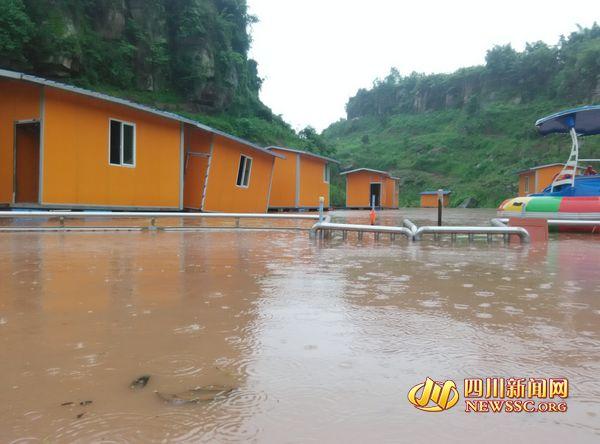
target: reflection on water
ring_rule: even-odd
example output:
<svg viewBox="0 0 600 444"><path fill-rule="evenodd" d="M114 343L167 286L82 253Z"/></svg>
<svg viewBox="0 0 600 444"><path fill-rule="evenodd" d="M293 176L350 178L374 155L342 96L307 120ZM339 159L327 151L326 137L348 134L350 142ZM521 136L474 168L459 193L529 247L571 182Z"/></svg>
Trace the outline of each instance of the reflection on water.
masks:
<svg viewBox="0 0 600 444"><path fill-rule="evenodd" d="M251 440L274 442L337 441L397 442L401 439L454 441L474 436L489 442L509 439L543 441L569 438L578 442L597 441L600 434L600 283L597 267L600 262L600 239L588 236L564 235L543 246L423 242L356 240L309 243L306 232L215 232L179 233L3 233L0 239L0 376L0 442L215 442ZM569 412L562 414L468 415L458 407L436 415L417 411L406 400L407 391L426 377L460 380L470 377L566 377L570 379ZM162 402L154 392L174 393L209 385L235 387L228 395L205 403L175 406ZM433 222L435 213L414 211L382 213L382 223L397 223L408 215L420 224ZM486 222L493 212L446 212L453 223ZM131 390L130 382L145 373L152 376L145 389ZM364 223L365 212L338 213L342 219Z"/></svg>

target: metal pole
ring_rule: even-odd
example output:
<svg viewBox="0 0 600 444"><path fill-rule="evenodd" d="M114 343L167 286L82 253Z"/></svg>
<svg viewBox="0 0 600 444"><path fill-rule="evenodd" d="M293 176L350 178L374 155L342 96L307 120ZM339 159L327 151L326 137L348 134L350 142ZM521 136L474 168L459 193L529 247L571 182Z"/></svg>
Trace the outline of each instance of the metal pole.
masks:
<svg viewBox="0 0 600 444"><path fill-rule="evenodd" d="M438 200L438 226L442 226L442 217L443 197L443 192L442 188L437 190Z"/></svg>
<svg viewBox="0 0 600 444"><path fill-rule="evenodd" d="M319 198L319 222L322 222L324 218L323 212L324 210L324 198L325 197L321 196Z"/></svg>

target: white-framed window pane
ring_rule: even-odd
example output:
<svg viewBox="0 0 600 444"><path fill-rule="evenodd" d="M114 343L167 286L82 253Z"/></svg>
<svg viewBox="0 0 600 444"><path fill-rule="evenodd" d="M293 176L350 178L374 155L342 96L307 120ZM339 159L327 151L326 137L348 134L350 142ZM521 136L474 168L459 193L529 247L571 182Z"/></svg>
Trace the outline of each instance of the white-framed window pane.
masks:
<svg viewBox="0 0 600 444"><path fill-rule="evenodd" d="M238 168L238 171L236 183L237 186L242 186L244 177L246 159L248 159L244 156L241 156Z"/></svg>
<svg viewBox="0 0 600 444"><path fill-rule="evenodd" d="M135 129L133 125L123 124L123 164L130 165L134 165L134 151Z"/></svg>
<svg viewBox="0 0 600 444"><path fill-rule="evenodd" d="M117 121L111 120L110 123L110 160L109 160L111 164L120 165L121 161L121 123Z"/></svg>
<svg viewBox="0 0 600 444"><path fill-rule="evenodd" d="M252 159L248 158L246 158L246 163L244 173L243 184L246 188L249 184L249 180L251 171Z"/></svg>
<svg viewBox="0 0 600 444"><path fill-rule="evenodd" d="M330 169L328 164L325 164L324 167L324 182L329 183L330 181Z"/></svg>

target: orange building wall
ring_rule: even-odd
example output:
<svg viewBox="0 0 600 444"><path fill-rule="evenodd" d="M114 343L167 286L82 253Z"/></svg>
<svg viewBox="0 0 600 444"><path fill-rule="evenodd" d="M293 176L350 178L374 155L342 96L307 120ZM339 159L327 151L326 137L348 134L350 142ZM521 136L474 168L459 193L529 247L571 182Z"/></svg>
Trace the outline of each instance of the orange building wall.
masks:
<svg viewBox="0 0 600 444"><path fill-rule="evenodd" d="M201 210L204 190L209 159L206 157L192 155L189 153L200 153L210 155L210 151L213 135L206 131L186 126L185 131L185 150L186 156L184 159L185 164L184 171L184 208Z"/></svg>
<svg viewBox="0 0 600 444"><path fill-rule="evenodd" d="M116 104L46 87L44 136L43 203L50 204L93 206L179 208L180 178L180 123ZM135 167L114 166L109 164L109 117L136 124Z"/></svg>
<svg viewBox="0 0 600 444"><path fill-rule="evenodd" d="M551 184L555 176L561 172L563 166L549 166L551 167L541 168L536 170L537 176L537 186L535 190L536 193L541 191Z"/></svg>
<svg viewBox="0 0 600 444"><path fill-rule="evenodd" d="M214 136L213 149L210 165L204 206L203 210L215 212L221 211L230 212L266 212L268 204L268 197L273 169L274 157L268 154L260 152L238 142L216 135ZM240 158L242 154L253 159L248 188L237 187L236 182Z"/></svg>
<svg viewBox="0 0 600 444"><path fill-rule="evenodd" d="M395 180L388 177L385 179L384 186L385 190L384 197L382 200L382 206L386 208L398 208L398 203L399 199L398 192L398 188Z"/></svg>
<svg viewBox="0 0 600 444"><path fill-rule="evenodd" d="M276 158L275 159L269 206L273 208L291 208L296 207L296 170L298 154L274 149L273 151L284 156L286 159Z"/></svg>
<svg viewBox="0 0 600 444"><path fill-rule="evenodd" d="M421 207L424 208L437 208L438 204L438 198L437 194L432 194L434 195L421 195ZM443 206L446 207L449 205L449 195L443 195Z"/></svg>
<svg viewBox="0 0 600 444"><path fill-rule="evenodd" d="M41 87L24 83L19 81L0 79L0 204L10 204L13 200L14 162L14 122L20 120L25 120L40 119L40 107Z"/></svg>
<svg viewBox="0 0 600 444"><path fill-rule="evenodd" d="M324 169L327 162L313 157L301 155L300 172L300 192L299 207L319 207L319 197L324 196L324 207L329 208L329 183L324 181Z"/></svg>
<svg viewBox="0 0 600 444"><path fill-rule="evenodd" d="M397 194L394 190L395 184L395 180L383 175L366 171L360 171L346 175L346 206L351 208L354 207L370 207L370 183L381 183L381 206L387 208L398 208L398 203Z"/></svg>
<svg viewBox="0 0 600 444"><path fill-rule="evenodd" d="M535 192L535 171L530 172L519 174L519 186L518 184L519 192L519 196L526 196L527 194ZM529 178L529 191L526 191L526 178Z"/></svg>
<svg viewBox="0 0 600 444"><path fill-rule="evenodd" d="M276 158L275 163L269 208L292 208L319 207L319 196L325 197L324 207L329 207L329 183L324 181L324 169L327 162L313 157L287 151L273 149L273 151L286 157L284 159ZM298 181L297 173L298 157L300 166L300 176ZM299 190L297 194L297 185L299 181ZM298 194L298 201L295 200Z"/></svg>

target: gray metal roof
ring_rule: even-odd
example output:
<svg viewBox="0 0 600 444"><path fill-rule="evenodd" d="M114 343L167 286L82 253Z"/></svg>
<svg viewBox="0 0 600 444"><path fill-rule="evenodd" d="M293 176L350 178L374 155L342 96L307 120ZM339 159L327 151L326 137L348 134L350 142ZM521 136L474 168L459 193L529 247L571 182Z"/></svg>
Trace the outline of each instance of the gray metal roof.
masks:
<svg viewBox="0 0 600 444"><path fill-rule="evenodd" d="M184 123L214 134L230 139L248 146L254 149L276 157L283 157L253 143L203 124L195 120L187 118L177 114L160 110L128 100L70 85L19 72L0 69L0 78L5 78L19 80L50 87L118 104L149 113L168 119Z"/></svg>
<svg viewBox="0 0 600 444"><path fill-rule="evenodd" d="M358 168L356 169L355 169L343 172L340 172L341 175L344 175L353 173L357 172L366 171L384 175L394 180L401 180L400 178L392 176L389 172L383 171L367 168Z"/></svg>
<svg viewBox="0 0 600 444"><path fill-rule="evenodd" d="M424 191L419 193L421 195L436 195L439 193L436 191ZM444 195L448 195L452 193L452 191L450 190L442 190L442 194Z"/></svg>
<svg viewBox="0 0 600 444"><path fill-rule="evenodd" d="M273 149L300 154L313 157L333 163L340 164L340 162L334 159L324 156L316 154L311 152L294 149L285 147L275 146L270 146L266 148L268 149L266 150L273 150Z"/></svg>
<svg viewBox="0 0 600 444"><path fill-rule="evenodd" d="M532 167L517 171L516 174L521 174L529 172L532 172L536 170L545 168L549 167L558 166L564 167L564 163L551 163L553 164L548 164Z"/></svg>

